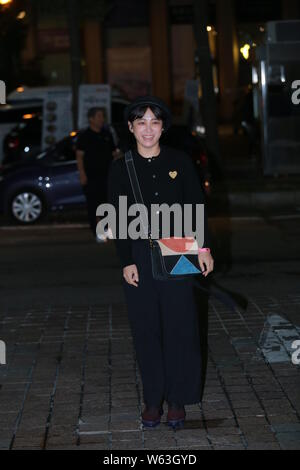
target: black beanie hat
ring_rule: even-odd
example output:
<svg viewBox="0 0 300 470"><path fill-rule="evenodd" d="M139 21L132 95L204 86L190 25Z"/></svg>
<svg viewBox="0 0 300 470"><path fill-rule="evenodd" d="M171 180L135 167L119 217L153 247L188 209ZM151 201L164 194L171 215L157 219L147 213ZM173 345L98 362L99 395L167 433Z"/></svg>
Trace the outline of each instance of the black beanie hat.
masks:
<svg viewBox="0 0 300 470"><path fill-rule="evenodd" d="M125 108L124 113L124 119L127 124L130 113L137 107L150 105L148 106L156 106L160 108L164 113L165 114L164 127L166 131L171 125L171 113L169 108L165 103L164 101L157 97L149 95L144 95L146 96L141 96L137 98Z"/></svg>

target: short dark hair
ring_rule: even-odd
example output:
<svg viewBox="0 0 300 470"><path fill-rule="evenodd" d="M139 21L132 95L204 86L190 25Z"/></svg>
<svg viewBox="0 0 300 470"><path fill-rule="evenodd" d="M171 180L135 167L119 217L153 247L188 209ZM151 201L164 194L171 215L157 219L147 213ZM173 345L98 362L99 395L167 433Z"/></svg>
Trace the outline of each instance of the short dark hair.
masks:
<svg viewBox="0 0 300 470"><path fill-rule="evenodd" d="M139 119L143 117L148 108L150 108L153 113L158 120L162 120L163 121L163 125L166 125L165 124L167 117L165 113L160 107L154 105L148 104L150 105L141 105L136 107L130 112L128 116L128 119L132 124L134 120Z"/></svg>
<svg viewBox="0 0 300 470"><path fill-rule="evenodd" d="M104 118L106 118L106 109L103 107L99 107L95 106L88 109L87 116L88 119L93 118L96 114L97 112L101 111L103 114Z"/></svg>

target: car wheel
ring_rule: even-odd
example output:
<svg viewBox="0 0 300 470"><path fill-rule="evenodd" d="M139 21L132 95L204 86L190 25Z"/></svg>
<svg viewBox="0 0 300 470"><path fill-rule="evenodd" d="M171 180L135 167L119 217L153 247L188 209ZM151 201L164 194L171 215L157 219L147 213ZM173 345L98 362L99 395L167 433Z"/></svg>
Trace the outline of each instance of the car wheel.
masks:
<svg viewBox="0 0 300 470"><path fill-rule="evenodd" d="M24 190L20 191L13 196L10 203L10 212L13 219L19 223L24 224L31 224L35 222L41 218L44 213L44 205L41 196L37 193L30 190Z"/></svg>

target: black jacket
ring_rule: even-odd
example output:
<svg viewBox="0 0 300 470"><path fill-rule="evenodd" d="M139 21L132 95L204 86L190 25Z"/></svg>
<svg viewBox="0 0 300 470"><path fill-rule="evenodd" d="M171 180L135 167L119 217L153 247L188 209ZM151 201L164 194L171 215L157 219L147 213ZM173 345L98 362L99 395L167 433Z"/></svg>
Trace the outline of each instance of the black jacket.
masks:
<svg viewBox="0 0 300 470"><path fill-rule="evenodd" d="M161 204L166 203L170 206L175 203L184 204L192 204L194 209L196 204L201 204L205 204L205 197L200 184L199 178L191 158L184 152L165 146L160 145L161 150L159 155L154 157L148 158L143 157L135 150L133 153L134 162L144 201L145 206L147 207L150 221L150 216L151 204ZM130 182L124 157L112 162L109 173L108 182L108 202L114 206L116 210L117 220L117 231L116 235L118 238L119 196L127 196L127 203L128 209L135 201ZM131 244L135 242L129 238L125 239L115 238L117 252L120 258L122 267L129 265L134 264L131 249ZM209 247L209 237L207 224L206 207L204 206L204 240L203 247ZM171 237L174 232L174 227L171 220ZM162 237L161 222L160 227L159 237ZM128 217L128 225L134 217ZM183 232L183 236L188 234Z"/></svg>

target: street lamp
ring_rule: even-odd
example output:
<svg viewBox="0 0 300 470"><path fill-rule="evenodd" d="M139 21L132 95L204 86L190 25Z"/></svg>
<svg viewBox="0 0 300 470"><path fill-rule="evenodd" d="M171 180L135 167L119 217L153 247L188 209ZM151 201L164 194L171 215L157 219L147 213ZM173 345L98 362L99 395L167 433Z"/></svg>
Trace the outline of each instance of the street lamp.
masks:
<svg viewBox="0 0 300 470"><path fill-rule="evenodd" d="M10 5L8 4L12 3L12 0L0 0L0 5L3 6Z"/></svg>

